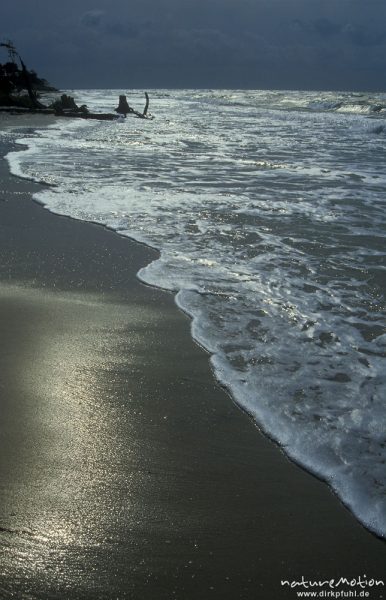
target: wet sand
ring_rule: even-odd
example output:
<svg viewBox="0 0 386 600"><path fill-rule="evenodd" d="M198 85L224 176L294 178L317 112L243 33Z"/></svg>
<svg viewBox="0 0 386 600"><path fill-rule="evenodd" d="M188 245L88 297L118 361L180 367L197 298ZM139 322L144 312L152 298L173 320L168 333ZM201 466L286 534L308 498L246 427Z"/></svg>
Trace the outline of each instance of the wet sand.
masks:
<svg viewBox="0 0 386 600"><path fill-rule="evenodd" d="M39 185L10 176L6 161L1 160L0 173L0 572L0 598L58 599L215 600L296 598L297 590L281 586L281 580L373 577L386 581L386 544L364 529L324 484L289 461L275 444L269 441L213 380L206 353L191 341L189 319L177 309L170 294L144 286L135 278L138 269L157 257L155 252L101 227L53 215L30 199ZM371 588L369 599L386 597L385 587ZM1 144L1 157L10 149L8 142ZM24 126L35 125L31 117Z"/></svg>

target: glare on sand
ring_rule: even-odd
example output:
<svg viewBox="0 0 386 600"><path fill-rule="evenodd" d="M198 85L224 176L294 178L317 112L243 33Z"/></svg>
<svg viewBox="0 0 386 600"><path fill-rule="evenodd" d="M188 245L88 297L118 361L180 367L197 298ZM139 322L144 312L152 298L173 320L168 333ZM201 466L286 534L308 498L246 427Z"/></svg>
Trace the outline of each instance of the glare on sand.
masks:
<svg viewBox="0 0 386 600"><path fill-rule="evenodd" d="M15 381L6 382L5 393L18 400L3 423L7 444L0 491L2 508L2 535L5 539L3 573L18 573L28 579L45 578L49 570L64 582L70 573L72 578L84 571L84 558L100 545L114 543L110 529L123 514L130 519L131 509L131 489L135 485L137 500L141 487L138 470L127 468L128 462L136 463L136 436L124 440L118 430L124 426L126 432L130 432L130 377L135 373L140 339L138 332L145 311L93 295L50 292L21 286L1 286L0 302L17 302L20 318L15 330L9 327L8 335L15 339L16 351L11 347L5 360L15 361ZM122 370L127 371L127 385L122 389ZM7 323L1 327L7 331ZM13 451L11 444L18 447Z"/></svg>

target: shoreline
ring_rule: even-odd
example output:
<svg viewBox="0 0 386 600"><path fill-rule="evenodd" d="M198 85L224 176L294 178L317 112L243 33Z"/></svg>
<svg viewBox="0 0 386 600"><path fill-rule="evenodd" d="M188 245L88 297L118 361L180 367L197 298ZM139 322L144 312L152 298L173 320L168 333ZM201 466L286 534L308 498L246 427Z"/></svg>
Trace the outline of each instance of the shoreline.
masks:
<svg viewBox="0 0 386 600"><path fill-rule="evenodd" d="M30 196L41 185L11 176L3 159L0 173L7 201L0 203L1 218L0 303L2 385L6 400L1 435L2 479L0 486L0 553L6 551L0 586L8 594L30 594L32 598L138 598L225 599L263 597L267 599L296 598L295 591L281 587L280 580L321 579L366 576L382 579L386 555L386 543L363 528L324 483L288 459L278 446L261 433L249 417L214 380L206 352L191 340L188 317L176 308L171 294L140 283L135 275L157 252L99 225L78 221L51 213ZM34 127L30 116L25 127Z"/></svg>
<svg viewBox="0 0 386 600"><path fill-rule="evenodd" d="M343 505L360 525L382 542L386 542L386 538L379 533L376 527L372 527L360 520L350 506L333 486L329 479L325 478L322 473L312 467L308 467L298 458L283 449L279 438L261 423L256 418L244 405L235 399L230 388L218 377L215 369L209 360L212 355L211 351L193 335L192 326L193 316L176 302L176 294L167 288L149 283L137 276L140 270L136 274L136 278L143 286L163 292L173 297L176 308L186 316L190 324L190 333L192 341L208 356L209 365L214 381L228 396L235 406L247 417L263 436L267 438L290 462L328 487L330 491L339 503ZM153 257L143 266L147 266L152 262L158 259L161 251L149 244L129 236L121 236L153 253ZM59 117L45 114L38 114L36 126L47 126L47 120L51 126ZM81 221L100 228L117 235L121 235L116 230L102 223L90 220ZM42 189L56 185L47 183L42 184L34 179L11 173L12 176L38 184ZM41 207L51 212L42 201L32 195L32 200ZM73 221L78 219L68 215L52 212L52 214ZM17 119L25 116L27 127L32 115L17 115ZM13 151L23 150L22 144L17 144Z"/></svg>

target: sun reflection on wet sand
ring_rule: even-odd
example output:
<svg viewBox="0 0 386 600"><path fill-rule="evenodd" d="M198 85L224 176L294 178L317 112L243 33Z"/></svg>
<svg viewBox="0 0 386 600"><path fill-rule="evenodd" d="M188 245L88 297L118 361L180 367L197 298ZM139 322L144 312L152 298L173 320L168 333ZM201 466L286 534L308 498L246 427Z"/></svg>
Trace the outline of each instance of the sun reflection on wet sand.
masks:
<svg viewBox="0 0 386 600"><path fill-rule="evenodd" d="M17 406L9 406L3 426L5 433L1 448L3 456L0 492L0 532L4 556L1 561L4 578L34 582L34 589L54 581L58 591L77 581L81 587L92 585L92 575L102 545L106 554L118 542L114 533L124 514L125 522L138 519L138 507L131 507L131 490L134 480L137 504L143 471L138 466L134 434L130 445L130 372L135 372L139 352L129 351L140 344L140 336L135 334L139 311L130 311L127 305L105 301L93 295L58 294L30 288L3 286L0 293L0 302L16 302L20 317L15 331L14 324L2 324L3 337L11 348L7 357L2 357L3 361L16 361L11 370L17 379L10 377L5 383L5 394L9 399L17 398ZM128 372L127 385L122 390L122 369ZM120 434L124 425L126 435L124 440ZM129 324L131 333L129 339L127 331ZM11 449L17 444L17 452Z"/></svg>

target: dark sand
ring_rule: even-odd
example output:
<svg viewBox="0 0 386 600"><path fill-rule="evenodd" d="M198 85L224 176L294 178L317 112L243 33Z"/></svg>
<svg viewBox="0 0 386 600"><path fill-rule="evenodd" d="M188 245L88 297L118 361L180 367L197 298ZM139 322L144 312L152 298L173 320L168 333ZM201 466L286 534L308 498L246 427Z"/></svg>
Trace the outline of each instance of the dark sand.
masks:
<svg viewBox="0 0 386 600"><path fill-rule="evenodd" d="M35 599L224 600L251 599L276 600L296 598L296 591L281 587L280 580L323 579L366 576L386 580L386 544L365 530L339 502L326 485L290 462L276 445L269 441L213 380L206 354L191 341L189 320L177 309L171 295L143 286L134 277L139 268L155 258L157 253L97 226L56 216L31 201L31 193L40 189L38 185L10 176L6 161L1 159L0 238L0 598ZM367 596L373 599L386 597L383 587ZM0 155L10 149L3 142Z"/></svg>

